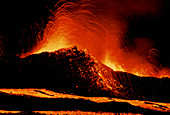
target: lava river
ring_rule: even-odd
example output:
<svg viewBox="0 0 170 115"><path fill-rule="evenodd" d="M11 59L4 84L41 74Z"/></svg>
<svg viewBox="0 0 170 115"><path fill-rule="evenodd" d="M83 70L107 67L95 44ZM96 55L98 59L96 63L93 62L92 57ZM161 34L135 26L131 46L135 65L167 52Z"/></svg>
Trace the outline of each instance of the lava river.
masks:
<svg viewBox="0 0 170 115"><path fill-rule="evenodd" d="M170 104L168 103L155 102L149 101L131 100L121 99L117 98L101 97L88 97L75 95L69 94L59 93L44 89L38 89L31 88L27 89L0 89L0 92L12 95L25 96L31 96L41 98L64 98L80 100L78 99L88 100L97 103L101 103L118 102L123 102L128 103L134 106L138 106L142 108L149 109L157 111L168 112L170 112ZM58 111L59 112L55 111L33 111L36 112L44 114L61 114L68 113L66 114L76 113L76 111ZM21 111L9 111L1 110L0 112L3 113L16 113ZM89 112L77 111L78 114L89 114L94 113L95 115L95 112ZM103 114L114 114L112 113L107 113L103 112Z"/></svg>

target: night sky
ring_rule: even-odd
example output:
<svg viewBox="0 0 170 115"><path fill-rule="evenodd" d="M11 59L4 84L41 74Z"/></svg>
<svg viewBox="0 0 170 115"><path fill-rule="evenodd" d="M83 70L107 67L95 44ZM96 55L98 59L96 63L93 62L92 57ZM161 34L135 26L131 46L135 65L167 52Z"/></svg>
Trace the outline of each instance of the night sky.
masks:
<svg viewBox="0 0 170 115"><path fill-rule="evenodd" d="M30 41L29 45L33 42L32 38L34 38L37 34L39 30L38 27L34 25L38 24L40 28L42 28L46 27L44 25L48 22L48 18L51 14L50 10L54 10L53 6L58 1L52 0L36 0L32 1L28 0L20 1L10 1L6 0L5 2L0 2L0 37L4 47L3 47L5 55L9 56L13 56L16 54L21 53L23 48L25 48L25 52L27 51L27 47L28 41L25 41L24 40L24 39L29 37ZM160 13L156 16L137 16L128 21L129 23L129 28L127 34L129 40L133 45L133 38L140 37L149 38L153 40L154 42L154 48L156 48L159 52L159 56L160 63L164 66L170 66L170 51L169 36L170 20L169 16L170 6L170 1L168 0L162 0L162 6L160 10ZM22 40L23 42L21 43Z"/></svg>

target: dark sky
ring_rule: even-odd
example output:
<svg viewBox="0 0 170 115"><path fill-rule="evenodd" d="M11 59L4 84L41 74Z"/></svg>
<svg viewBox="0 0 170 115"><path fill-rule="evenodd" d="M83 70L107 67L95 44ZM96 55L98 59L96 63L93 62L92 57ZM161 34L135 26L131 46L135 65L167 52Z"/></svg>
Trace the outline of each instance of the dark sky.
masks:
<svg viewBox="0 0 170 115"><path fill-rule="evenodd" d="M49 11L55 3L54 4L53 0L36 0L36 2L34 1L25 0L21 2L22 1L10 1L6 0L8 1L2 2L0 4L0 12L1 16L0 21L0 36L5 36L5 38L9 39L4 42L6 46L5 48L7 53L15 53L13 54L20 52L23 46L20 44L20 40L25 38L26 37L30 37L33 35L31 34L36 34L35 32L37 27L35 27L35 24L38 24L40 27L42 22L46 23L47 22L47 18L50 14L50 11Z"/></svg>
<svg viewBox="0 0 170 115"><path fill-rule="evenodd" d="M134 19L130 20L129 21L130 25L129 29L127 33L131 39L138 37L150 38L154 43L154 48L158 50L159 52L160 63L161 63L166 66L170 66L170 40L169 42L170 38L169 32L170 24L170 12L169 14L170 8L170 1L166 0L162 0L163 5L162 6L160 10L160 14L159 14L156 16L136 16Z"/></svg>
<svg viewBox="0 0 170 115"><path fill-rule="evenodd" d="M0 2L0 36L4 37L3 41L6 53L9 55L13 55L17 53L21 52L22 47L27 47L27 46L20 44L20 40L25 38L29 36L30 38L35 36L37 31L38 31L37 27L35 27L35 23L42 26L42 21L44 24L48 21L48 17L51 13L48 9L52 10L54 4L58 1L52 0L36 0L32 1L28 0L20 1L10 1L6 0L5 2ZM133 38L138 37L147 37L153 40L155 44L155 48L159 51L160 55L160 61L163 65L170 66L170 46L169 41L170 37L170 24L169 20L170 20L169 16L170 6L170 1L168 0L162 0L163 6L162 4L161 13L157 16L153 17L149 16L141 17L143 16L137 16L129 21L129 30L127 34L133 42ZM34 27L36 28L31 29L29 28ZM33 33L32 31L34 31L34 35ZM32 42L31 39L30 42Z"/></svg>

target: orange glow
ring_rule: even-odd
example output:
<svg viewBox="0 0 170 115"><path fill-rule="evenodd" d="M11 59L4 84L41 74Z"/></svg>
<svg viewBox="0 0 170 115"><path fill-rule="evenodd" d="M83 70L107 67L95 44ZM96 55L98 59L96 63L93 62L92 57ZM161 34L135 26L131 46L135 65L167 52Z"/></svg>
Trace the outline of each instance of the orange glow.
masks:
<svg viewBox="0 0 170 115"><path fill-rule="evenodd" d="M138 106L142 108L154 110L159 111L166 112L170 111L170 103L166 103L156 102L148 101L134 100L130 100L114 98L106 97L90 97L80 96L76 95L68 94L59 93L44 89L35 89L31 88L33 89L0 89L0 92L6 93L12 95L26 96L30 96L42 98L62 98L75 99L79 99L88 100L98 103L116 102L125 102L130 104L134 106ZM44 93L41 93L42 92Z"/></svg>
<svg viewBox="0 0 170 115"><path fill-rule="evenodd" d="M107 115L105 114L110 115L117 115L117 113L105 112L91 112L81 111L77 110L79 111L31 111L36 114L36 113L50 115L67 115L65 114L70 115L100 115L98 114L103 115ZM3 114L15 114L22 113L22 111L14 111L0 110L0 113ZM127 113L119 113L119 115L140 115L142 114Z"/></svg>
<svg viewBox="0 0 170 115"><path fill-rule="evenodd" d="M88 97L73 95L69 94L57 93L49 90L43 89L0 89L0 91L6 93L14 95L19 95L23 96L24 95L37 97L44 98L62 98L77 99L83 99L92 101L98 103L110 102L114 100L112 100L106 97ZM45 94L41 93L42 92L45 92ZM40 92L36 92L38 91L42 91Z"/></svg>
<svg viewBox="0 0 170 115"><path fill-rule="evenodd" d="M110 115L117 115L117 113L105 112L92 112L78 111L34 111L34 113L46 114L53 115L53 114L58 115L67 115L65 114L70 115L100 115L98 114L103 115L107 115L105 114ZM125 113L119 113L119 115L141 115L139 114Z"/></svg>
<svg viewBox="0 0 170 115"><path fill-rule="evenodd" d="M137 2L133 1L133 2L124 1L126 2L117 2L113 1L103 2L102 1L98 2L95 0L90 1L88 0L84 0L73 3L74 2L66 2L54 11L54 15L44 29L42 38L36 38L37 40L35 47L33 47L31 52L21 54L22 59L26 56L43 52L52 52L62 48L66 48L76 46L81 50L85 50L100 61L110 67L115 71L122 71L134 74L140 76L149 76L161 78L164 77L170 77L169 69L165 69L160 66L158 62L154 61L155 53L153 53L153 48L154 44L146 38L136 38L134 42L137 47L134 48L133 51L129 51L125 44L126 42L124 35L127 31L128 27L128 22L124 19L120 17L120 14L125 14L130 18L137 14L141 15L150 14L156 15L158 10L159 2L157 1L153 2L149 1L141 2L141 0ZM140 54L147 53L148 57Z"/></svg>
<svg viewBox="0 0 170 115"><path fill-rule="evenodd" d="M10 111L4 110L0 110L0 113L3 114L14 114L21 113L21 111Z"/></svg>

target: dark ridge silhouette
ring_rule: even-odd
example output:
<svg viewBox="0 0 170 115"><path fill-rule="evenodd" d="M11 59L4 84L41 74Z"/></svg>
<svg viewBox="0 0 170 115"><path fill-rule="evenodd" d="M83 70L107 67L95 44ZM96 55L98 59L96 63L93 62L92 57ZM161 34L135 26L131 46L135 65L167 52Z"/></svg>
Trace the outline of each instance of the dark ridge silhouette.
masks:
<svg viewBox="0 0 170 115"><path fill-rule="evenodd" d="M24 58L15 57L12 62L4 59L5 58L1 58L0 64L1 68L1 83L0 87L3 88L45 88L53 91L72 94L87 96L97 96L116 97L128 99L136 99L153 101L160 102L170 102L169 96L170 96L168 92L170 80L169 78L163 78L161 79L153 77L141 77L130 74L131 73L113 71L112 69L106 66L89 55L85 51L79 50L75 47L72 48L62 49L54 52L48 53L50 52L45 52L38 54L34 54Z"/></svg>

